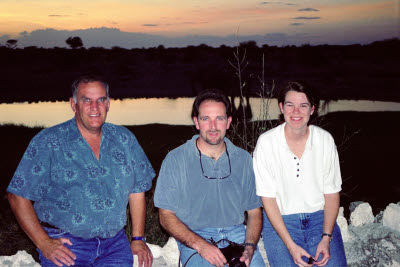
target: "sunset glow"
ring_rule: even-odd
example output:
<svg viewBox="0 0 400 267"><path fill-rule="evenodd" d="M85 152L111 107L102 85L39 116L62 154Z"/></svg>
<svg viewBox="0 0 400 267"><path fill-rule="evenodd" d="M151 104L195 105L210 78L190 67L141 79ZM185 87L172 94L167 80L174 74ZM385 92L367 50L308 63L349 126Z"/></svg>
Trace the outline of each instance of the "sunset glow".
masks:
<svg viewBox="0 0 400 267"><path fill-rule="evenodd" d="M137 0L133 1L111 1L105 0L99 1L89 0L83 1L35 0L3 0L0 4L0 41L6 38L20 38L27 35L36 30L53 29L59 31L72 31L103 27L119 29L121 32L153 34L170 37L192 35L226 36L238 32L242 35L262 35L276 33L288 35L303 34L313 35L320 43L335 41L328 38L331 33L340 43L347 37L364 42L375 39L399 37L399 6L400 0L382 1L376 0L361 0L349 1L337 0L319 1L315 0L303 1L259 1L251 0L229 1L189 1L185 0L167 1L158 0L152 1Z"/></svg>

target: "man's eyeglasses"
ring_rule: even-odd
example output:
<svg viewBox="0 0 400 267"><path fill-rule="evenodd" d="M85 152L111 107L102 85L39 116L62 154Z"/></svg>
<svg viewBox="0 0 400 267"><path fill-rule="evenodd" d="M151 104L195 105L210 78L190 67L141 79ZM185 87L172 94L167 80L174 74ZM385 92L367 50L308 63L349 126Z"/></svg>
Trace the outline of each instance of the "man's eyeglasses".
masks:
<svg viewBox="0 0 400 267"><path fill-rule="evenodd" d="M205 174L204 171L202 163L202 158L201 153L197 145L197 139L195 143L196 145L196 147L199 153L200 163L201 168L203 176L208 179L223 179L228 178L231 174L231 164L229 154L228 152L226 143L224 141L225 145L225 148L228 159L229 165L229 174L227 176L221 177L210 177Z"/></svg>

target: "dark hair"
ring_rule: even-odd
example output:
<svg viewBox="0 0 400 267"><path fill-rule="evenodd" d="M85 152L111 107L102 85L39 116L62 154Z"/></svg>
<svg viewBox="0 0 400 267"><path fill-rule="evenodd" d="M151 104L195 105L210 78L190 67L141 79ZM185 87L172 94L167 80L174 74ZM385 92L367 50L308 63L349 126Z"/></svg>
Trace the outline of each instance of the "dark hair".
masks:
<svg viewBox="0 0 400 267"><path fill-rule="evenodd" d="M294 91L300 93L304 93L306 96L312 108L314 105L314 111L312 115L310 116L309 125L318 115L319 103L319 99L314 89L308 85L307 86L305 82L295 81L289 81L283 86L279 92L278 97L278 103L282 103L282 105L284 104L286 96L289 91ZM281 114L280 120L283 121L283 115Z"/></svg>
<svg viewBox="0 0 400 267"><path fill-rule="evenodd" d="M192 112L191 114L192 118L194 117L198 117L199 113L199 108L202 102L207 101L211 101L220 102L224 104L226 109L226 113L227 117L231 116L232 110L231 102L230 101L226 95L221 91L217 89L210 89L202 91L201 91L196 98L193 104Z"/></svg>
<svg viewBox="0 0 400 267"><path fill-rule="evenodd" d="M81 76L73 82L71 87L72 91L72 95L75 105L77 102L77 98L78 87L80 83L100 82L101 83L102 83L106 90L107 100L109 100L109 87L108 83L103 80L104 79L99 76L93 75L83 75L85 76Z"/></svg>

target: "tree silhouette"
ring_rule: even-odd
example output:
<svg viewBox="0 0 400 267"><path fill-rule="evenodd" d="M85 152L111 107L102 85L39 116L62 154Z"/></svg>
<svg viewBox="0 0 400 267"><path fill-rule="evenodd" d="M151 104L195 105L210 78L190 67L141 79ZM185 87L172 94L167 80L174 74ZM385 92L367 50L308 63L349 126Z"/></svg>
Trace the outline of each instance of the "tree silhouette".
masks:
<svg viewBox="0 0 400 267"><path fill-rule="evenodd" d="M69 37L66 41L67 44L73 49L75 49L83 46L83 43L80 37Z"/></svg>
<svg viewBox="0 0 400 267"><path fill-rule="evenodd" d="M16 48L18 40L12 39L11 39L7 41L6 44L7 47L12 49Z"/></svg>

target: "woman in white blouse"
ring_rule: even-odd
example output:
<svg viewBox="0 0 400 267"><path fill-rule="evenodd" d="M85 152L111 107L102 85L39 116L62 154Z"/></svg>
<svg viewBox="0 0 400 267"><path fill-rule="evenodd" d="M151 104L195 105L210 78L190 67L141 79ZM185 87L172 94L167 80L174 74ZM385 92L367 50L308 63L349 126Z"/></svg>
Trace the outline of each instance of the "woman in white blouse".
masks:
<svg viewBox="0 0 400 267"><path fill-rule="evenodd" d="M339 192L341 188L341 176L337 150L332 136L326 131L316 126L309 124L311 116L317 116L318 102L310 88L298 82L289 82L281 91L278 98L279 105L285 122L277 127L270 130L259 137L254 153L254 169L256 177L257 195L261 196L264 208L263 239L269 262L272 266L346 266L346 259L340 230L336 222L340 203Z"/></svg>

